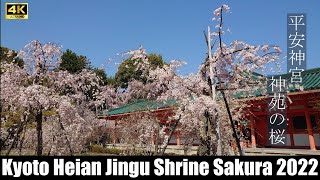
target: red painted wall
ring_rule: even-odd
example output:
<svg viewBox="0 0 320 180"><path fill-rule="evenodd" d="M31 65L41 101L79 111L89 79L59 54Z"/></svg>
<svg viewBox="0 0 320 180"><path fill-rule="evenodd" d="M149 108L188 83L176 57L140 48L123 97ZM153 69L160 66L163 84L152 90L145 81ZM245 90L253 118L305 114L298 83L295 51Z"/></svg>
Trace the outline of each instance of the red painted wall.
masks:
<svg viewBox="0 0 320 180"><path fill-rule="evenodd" d="M267 118L265 117L258 117L260 118L256 119L255 124L256 122L256 135L257 147L266 146L267 146L268 142L268 135L267 128L268 130L267 123Z"/></svg>

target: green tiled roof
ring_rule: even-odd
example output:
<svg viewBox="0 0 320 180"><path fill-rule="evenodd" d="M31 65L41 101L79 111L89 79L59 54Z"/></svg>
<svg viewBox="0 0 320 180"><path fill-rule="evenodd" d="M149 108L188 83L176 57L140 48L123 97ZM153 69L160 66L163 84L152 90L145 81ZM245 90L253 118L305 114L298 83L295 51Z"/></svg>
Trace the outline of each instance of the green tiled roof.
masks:
<svg viewBox="0 0 320 180"><path fill-rule="evenodd" d="M168 100L165 102L161 103L155 100L151 100L141 99L129 104L125 105L121 107L110 110L107 115L109 116L113 115L130 113L135 112L153 110L160 109L168 107L173 105L177 102L173 100ZM104 114L99 114L102 115Z"/></svg>
<svg viewBox="0 0 320 180"><path fill-rule="evenodd" d="M153 110L160 109L175 105L177 101L173 100L169 100L165 102L161 103L155 100L151 100L141 99L143 100L138 100L132 103L125 105L121 107L110 110L107 115L109 116L114 115L130 113L135 112ZM320 89L320 68L316 68L316 69L307 70L303 72L302 73L303 82L302 85L304 90ZM245 98L246 93L241 91L236 94L236 98ZM262 96L262 90L259 89L252 94L255 96ZM289 74L281 74L283 75L278 75L273 77L276 78L280 76L287 79L289 78ZM298 91L300 90L290 88L290 91ZM259 74L254 74L255 76L259 76ZM102 112L99 116L103 116ZM253 77L253 79L256 78L257 77Z"/></svg>
<svg viewBox="0 0 320 180"><path fill-rule="evenodd" d="M305 90L320 89L320 68L316 68L316 69L309 70L302 73L303 79L303 86Z"/></svg>
<svg viewBox="0 0 320 180"><path fill-rule="evenodd" d="M320 89L320 68L313 68L315 69L305 70L305 71L301 73L302 77L302 82L301 86L303 87L303 90L307 90ZM276 78L280 76L283 78L287 79L287 82L291 82L290 81L291 74L284 74L280 75L274 76ZM291 85L291 87L289 84L289 91L291 92L300 91L300 89L297 89Z"/></svg>
<svg viewBox="0 0 320 180"><path fill-rule="evenodd" d="M320 68L316 68L314 69L306 70L301 74L302 76L302 82L301 86L303 87L303 90L307 90L320 89ZM278 79L280 76L284 79L287 79L287 82L291 82L290 81L291 74L282 74L280 75L274 75L274 79ZM241 91L240 91L235 94L236 99L237 98L246 98L246 96L248 93ZM251 96L256 96L254 97L261 96L263 95L262 89L261 91L260 89L254 92L253 92ZM291 85L289 85L289 91L292 92L300 91L301 90Z"/></svg>

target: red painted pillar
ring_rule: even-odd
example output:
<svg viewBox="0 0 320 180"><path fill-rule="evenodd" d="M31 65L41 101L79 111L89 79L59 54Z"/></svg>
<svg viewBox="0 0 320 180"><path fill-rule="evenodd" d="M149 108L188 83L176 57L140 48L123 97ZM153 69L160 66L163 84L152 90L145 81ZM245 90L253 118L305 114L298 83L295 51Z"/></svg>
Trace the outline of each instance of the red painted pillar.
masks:
<svg viewBox="0 0 320 180"><path fill-rule="evenodd" d="M255 130L255 125L254 118L252 114L250 114L250 121L251 135L251 144L254 149L256 147L256 143Z"/></svg>
<svg viewBox="0 0 320 180"><path fill-rule="evenodd" d="M116 140L117 138L116 133L116 129L117 121L115 119L115 121L114 125L115 123L114 128L114 133L113 144L116 144Z"/></svg>
<svg viewBox="0 0 320 180"><path fill-rule="evenodd" d="M289 128L290 140L291 146L293 149L294 145L294 141L293 126L293 120L292 116L287 117L289 118L289 125L288 130Z"/></svg>
<svg viewBox="0 0 320 180"><path fill-rule="evenodd" d="M317 127L319 135L320 138L320 119L319 115L320 113L317 112L315 115L316 123L317 123ZM320 146L320 144L317 145Z"/></svg>
<svg viewBox="0 0 320 180"><path fill-rule="evenodd" d="M306 107L305 112L305 114L307 127L309 140L310 148L312 150L316 150L315 142L313 133L312 128L312 126L309 113L308 109Z"/></svg>
<svg viewBox="0 0 320 180"><path fill-rule="evenodd" d="M319 132L319 136L320 134L320 120L319 115L320 113L317 112L315 116L316 116L317 128Z"/></svg>
<svg viewBox="0 0 320 180"><path fill-rule="evenodd" d="M177 144L179 147L180 143L180 130L179 129L176 133L178 134L176 134L177 138Z"/></svg>

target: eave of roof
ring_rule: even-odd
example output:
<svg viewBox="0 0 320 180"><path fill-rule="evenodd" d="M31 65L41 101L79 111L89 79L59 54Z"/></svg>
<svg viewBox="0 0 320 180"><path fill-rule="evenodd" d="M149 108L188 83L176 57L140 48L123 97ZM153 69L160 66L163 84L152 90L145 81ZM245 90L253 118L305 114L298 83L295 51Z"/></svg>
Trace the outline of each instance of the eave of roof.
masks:
<svg viewBox="0 0 320 180"><path fill-rule="evenodd" d="M169 100L165 102L159 102L156 100L141 99L131 103L118 108L113 109L108 112L108 114L99 114L98 117L114 116L119 115L123 115L132 113L137 112L149 111L162 109L167 108L176 104L176 100ZM294 95L318 92L320 92L320 68L316 68L314 69L307 70L303 72L302 71L302 76L303 80L302 82L303 92L298 89L289 89L290 91L288 95ZM240 96L235 98L241 100L255 100L262 99L266 98L266 96L262 94L262 90L257 90L254 95L253 97L244 97ZM284 74L280 75L274 75L274 79L280 76L287 79L290 77L289 74ZM261 75L259 74L254 74L257 75Z"/></svg>

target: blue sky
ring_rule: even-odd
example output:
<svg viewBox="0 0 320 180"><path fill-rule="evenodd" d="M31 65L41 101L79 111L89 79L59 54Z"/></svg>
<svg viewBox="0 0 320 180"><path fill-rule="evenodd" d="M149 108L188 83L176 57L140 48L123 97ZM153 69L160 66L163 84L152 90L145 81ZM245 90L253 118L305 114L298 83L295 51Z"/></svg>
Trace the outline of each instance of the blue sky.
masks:
<svg viewBox="0 0 320 180"><path fill-rule="evenodd" d="M104 64L108 75L114 75L118 67L113 63L107 64L107 59L112 58L119 62L119 58L115 58L117 53L137 48L141 45L145 47L148 53L157 53L162 55L166 61L177 59L187 61L187 65L180 69L180 74L196 73L205 56L206 48L202 30L206 30L208 25L214 26L211 20L213 16L211 12L223 3L230 5L232 13L224 16L224 25L232 31L224 39L227 44L235 40L240 40L253 45L266 44L279 45L286 56L286 15L293 12L302 13L307 13L307 68L320 67L319 46L320 38L319 34L320 30L319 20L320 14L320 0L270 0L266 1L248 0L243 1L235 0L152 0L86 0L82 1L76 0L39 0L19 1L29 3L29 20L6 20L4 16L4 2L15 2L14 0L8 1L2 0L1 5L1 45L17 50L23 48L25 44L35 39L45 42L54 42L63 46L64 50L68 48L79 54L87 56L95 67L99 67Z"/></svg>

